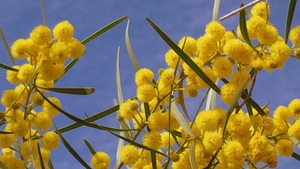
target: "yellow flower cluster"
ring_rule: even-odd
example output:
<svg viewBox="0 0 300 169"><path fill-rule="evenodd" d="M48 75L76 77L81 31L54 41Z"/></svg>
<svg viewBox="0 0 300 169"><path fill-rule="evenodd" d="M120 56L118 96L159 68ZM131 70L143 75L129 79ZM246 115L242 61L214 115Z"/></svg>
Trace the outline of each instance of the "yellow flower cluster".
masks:
<svg viewBox="0 0 300 169"><path fill-rule="evenodd" d="M64 63L69 58L77 59L81 58L85 51L85 47L77 39L73 38L74 27L67 21L62 21L56 25L52 31L47 26L39 25L33 29L28 39L19 39L14 42L11 47L11 52L14 58L21 60L27 59L27 62L22 65L15 65L13 66L17 71L8 70L6 78L9 82L17 86L13 89L6 90L2 93L1 104L7 109L3 112L1 112L2 120L6 121L6 125L0 136L0 146L2 149L3 155L0 156L0 161L9 168L22 169L32 166L39 168L41 167L38 152L38 144L40 144L41 155L46 168L48 168L47 164L50 158L50 151L56 149L59 145L59 139L57 134L50 130L52 126L52 118L58 115L59 111L52 106L49 102L45 101L41 94L36 91L35 86L50 88L54 86L54 80L58 79L64 74L65 68ZM61 108L60 100L54 97L49 97L50 102ZM43 94L48 90L39 89ZM36 108L41 111L36 112Z"/></svg>
<svg viewBox="0 0 300 169"><path fill-rule="evenodd" d="M182 103L182 92L186 93L191 97L196 97L199 90L211 87L199 77L188 64L184 63L174 50L170 49L165 55L165 61L169 67L158 71L159 78L155 79L154 74L150 69L144 68L137 71L135 75L135 82L137 86L136 98L120 104L120 115L133 123L134 128L138 130L132 138L136 139L142 130L141 142L142 145L157 151L163 152L167 158L159 158L160 154L156 152L157 168L165 168L167 164L169 168L177 169L192 168L193 159L197 168L236 169L246 167L253 168L264 163L265 167L275 168L278 162L277 155L286 156L292 156L294 149L294 145L290 138L300 139L300 123L299 119L300 109L300 99L295 99L287 106L278 106L271 118L269 108L262 108L267 116L263 116L253 109L251 113L246 113L237 107L236 111L229 116L226 110L222 108L215 108L211 110L202 110L195 117L193 121L188 124L192 134L188 132L171 108L170 102ZM204 35L196 39L188 36L181 39L178 45L214 83L218 77L226 82L221 86L220 97L225 104L231 104L239 89L246 79L250 78L250 71L257 73L263 69L270 72L273 70L282 68L286 60L295 52L295 57L299 57L300 33L300 26L293 28L290 34L290 39L294 46L289 47L278 34L277 30L269 21L270 8L266 2L258 2L251 10L249 18L246 22L248 34L253 43L258 42L253 47L245 41L239 27L236 34L226 30L220 23L213 21L207 24ZM146 168L151 164L150 151L128 144L121 149L120 158L124 164L130 166L135 169ZM250 81L245 85L245 89L249 87ZM191 154L195 154L195 158L191 158ZM137 104L141 104L139 110Z"/></svg>

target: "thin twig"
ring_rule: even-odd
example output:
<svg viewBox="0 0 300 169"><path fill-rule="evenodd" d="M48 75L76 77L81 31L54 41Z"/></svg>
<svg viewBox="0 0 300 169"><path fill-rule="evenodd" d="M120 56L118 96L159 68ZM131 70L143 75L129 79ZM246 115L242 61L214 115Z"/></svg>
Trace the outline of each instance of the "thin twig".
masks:
<svg viewBox="0 0 300 169"><path fill-rule="evenodd" d="M254 5L259 2L263 0L256 0L252 2L251 2L248 4L242 7L238 8L238 9L233 11L226 15L220 18L220 21L227 19L227 18L236 14L242 10L243 10L249 7Z"/></svg>

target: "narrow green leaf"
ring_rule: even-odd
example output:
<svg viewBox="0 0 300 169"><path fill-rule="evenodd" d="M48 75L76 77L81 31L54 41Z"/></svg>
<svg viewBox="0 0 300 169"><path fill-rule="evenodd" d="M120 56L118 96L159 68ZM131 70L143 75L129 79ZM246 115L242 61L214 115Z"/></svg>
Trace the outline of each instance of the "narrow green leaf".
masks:
<svg viewBox="0 0 300 169"><path fill-rule="evenodd" d="M10 48L7 42L1 27L0 28L0 35L5 46L5 48L8 54L13 65L16 65L16 62L15 64L14 58L11 53Z"/></svg>
<svg viewBox="0 0 300 169"><path fill-rule="evenodd" d="M140 68L137 61L132 49L131 44L129 38L129 24L130 20L128 20L126 28L125 37L126 46L128 53L128 54L133 65L136 71L138 71Z"/></svg>
<svg viewBox="0 0 300 169"><path fill-rule="evenodd" d="M198 168L197 165L196 160L195 149L196 139L192 139L194 140L191 140L190 149L190 154L189 152L191 167L192 165L192 169L197 169Z"/></svg>
<svg viewBox="0 0 300 169"><path fill-rule="evenodd" d="M77 161L81 163L84 167L88 169L93 169L84 161L86 160L83 160L73 148L65 139L59 131L57 127L53 121L53 123L57 133L59 136L62 142L67 149L73 156L74 157L75 157Z"/></svg>
<svg viewBox="0 0 300 169"><path fill-rule="evenodd" d="M50 169L54 169L53 164L51 159L50 158L48 162L48 166Z"/></svg>
<svg viewBox="0 0 300 169"><path fill-rule="evenodd" d="M169 157L163 153L156 150L150 148L141 144L139 144L139 143L126 138L126 137L121 136L110 131L107 132L109 132L115 136L133 145L146 150L150 151L154 151L154 152L162 155L166 157Z"/></svg>
<svg viewBox="0 0 300 169"><path fill-rule="evenodd" d="M0 134L13 134L15 132L2 131L0 131Z"/></svg>
<svg viewBox="0 0 300 169"><path fill-rule="evenodd" d="M218 15L219 11L220 3L221 0L214 0L214 5L213 10L212 14L213 13L212 17L212 21L218 21Z"/></svg>
<svg viewBox="0 0 300 169"><path fill-rule="evenodd" d="M157 25L148 18L147 19L150 24L161 37L180 57L186 64L190 66L193 71L204 81L214 90L218 93L220 93L220 89L215 84L194 62L183 50L166 35Z"/></svg>
<svg viewBox="0 0 300 169"><path fill-rule="evenodd" d="M223 136L224 136L226 129L230 116L234 110L237 103L241 96L242 91L243 92L246 85L250 79L250 74L249 77L245 79L244 80L240 87L239 88L239 89L234 97L234 98L228 109L226 117L225 124L223 130Z"/></svg>
<svg viewBox="0 0 300 169"><path fill-rule="evenodd" d="M155 169L157 169L156 154L154 151L150 151L151 159L152 168Z"/></svg>
<svg viewBox="0 0 300 169"><path fill-rule="evenodd" d="M3 169L9 169L3 164L0 160L0 168Z"/></svg>
<svg viewBox="0 0 300 169"><path fill-rule="evenodd" d="M189 135L193 137L194 137L194 135L186 120L184 118L178 109L176 105L174 100L172 100L171 104L171 108L170 110L173 114L176 119L185 132Z"/></svg>
<svg viewBox="0 0 300 169"><path fill-rule="evenodd" d="M114 27L120 23L127 19L127 16L124 16L120 18L115 20L112 22L108 24L102 28L98 30L83 40L80 42L85 45L86 44L88 43L102 34L106 32Z"/></svg>
<svg viewBox="0 0 300 169"><path fill-rule="evenodd" d="M290 29L292 22L294 14L294 13L296 6L297 0L290 0L289 3L288 9L286 17L285 31L285 35L284 40L285 38L285 43L289 42L288 41L290 30Z"/></svg>
<svg viewBox="0 0 300 169"><path fill-rule="evenodd" d="M99 119L106 117L106 116L111 114L119 110L119 105L117 105L100 112L99 112L87 118L83 119L85 121L89 122L93 122ZM81 123L75 122L75 123L68 125L59 129L59 130L61 133L69 131L77 128L83 126L83 124Z"/></svg>
<svg viewBox="0 0 300 169"><path fill-rule="evenodd" d="M96 151L94 149L86 139L84 139L84 141L90 151L92 155L96 154Z"/></svg>
<svg viewBox="0 0 300 169"><path fill-rule="evenodd" d="M249 37L247 29L246 20L246 14L245 9L244 9L240 11L239 20L239 27L242 35L244 39L249 46L256 51L258 50L253 46L253 45ZM242 3L241 7L245 6Z"/></svg>
<svg viewBox="0 0 300 169"><path fill-rule="evenodd" d="M209 90L208 97L207 96L206 108L204 109L208 110L211 110L216 108L216 92L213 90ZM218 83L219 79L217 79L215 84L218 85Z"/></svg>
<svg viewBox="0 0 300 169"><path fill-rule="evenodd" d="M40 163L41 169L45 169L45 168L42 156L40 146L38 142L37 144L38 150L38 154Z"/></svg>
<svg viewBox="0 0 300 169"><path fill-rule="evenodd" d="M116 79L117 87L118 101L119 103L123 103L124 101L123 96L121 83L120 70L120 62L119 64L120 60L119 62L120 58L120 48L119 46L117 52L116 67Z"/></svg>
<svg viewBox="0 0 300 169"><path fill-rule="evenodd" d="M114 27L125 20L126 18L127 20L127 16L124 16L112 22L101 28L80 42L85 45L86 44L88 43L102 34L106 32ZM65 71L65 73L63 74L65 74L75 65L78 60L79 59L74 59L66 66ZM60 79L56 80L54 81L56 82Z"/></svg>
<svg viewBox="0 0 300 169"><path fill-rule="evenodd" d="M13 71L18 72L18 69L13 68L4 64L0 62L0 68L3 68L4 69Z"/></svg>
<svg viewBox="0 0 300 169"><path fill-rule="evenodd" d="M190 66L197 75L203 80L215 91L219 94L220 94L220 90L217 85L209 79L205 73L190 59L191 58L184 53L168 36L157 26L148 18L147 19L148 21L151 25L162 38L182 59L186 64ZM265 114L261 108L255 101L250 98L249 97L248 101L258 112L259 114L263 115ZM244 98L244 100L247 96L246 94L242 93L242 98Z"/></svg>
<svg viewBox="0 0 300 169"><path fill-rule="evenodd" d="M130 129L126 130L126 129L113 128L100 125L96 124L92 122L91 123L88 117L87 120L83 120L79 118L68 113L60 108L54 104L38 90L38 88L34 85L35 88L48 103L56 109L67 117L76 122L82 125L84 125L93 128L102 130L115 131L120 131L137 130L135 129ZM70 126L67 127L69 128L65 128L64 131L66 131L70 130Z"/></svg>
<svg viewBox="0 0 300 169"><path fill-rule="evenodd" d="M43 0L40 0L41 9L43 18L44 25L47 26L46 21L46 17L45 13L44 4Z"/></svg>
<svg viewBox="0 0 300 169"><path fill-rule="evenodd" d="M67 94L80 95L87 95L92 94L95 90L95 89L91 87L77 88L48 88L37 86L36 87L46 90L54 92Z"/></svg>
<svg viewBox="0 0 300 169"><path fill-rule="evenodd" d="M292 157L299 161L300 161L300 155L296 154L298 153L293 152Z"/></svg>

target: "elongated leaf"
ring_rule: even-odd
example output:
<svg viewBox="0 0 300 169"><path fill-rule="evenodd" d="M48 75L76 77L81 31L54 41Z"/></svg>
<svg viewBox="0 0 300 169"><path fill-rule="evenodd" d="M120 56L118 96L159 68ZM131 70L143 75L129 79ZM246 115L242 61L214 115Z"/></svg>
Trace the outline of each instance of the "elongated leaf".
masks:
<svg viewBox="0 0 300 169"><path fill-rule="evenodd" d="M214 90L210 90L208 94L206 105L206 109L205 107L206 110L211 110L216 108L216 92ZM216 84L217 86L218 82L219 79L216 80Z"/></svg>
<svg viewBox="0 0 300 169"><path fill-rule="evenodd" d="M50 169L54 169L53 164L51 160L52 159L49 159L48 164L48 166Z"/></svg>
<svg viewBox="0 0 300 169"><path fill-rule="evenodd" d="M130 20L128 20L126 28L125 37L126 46L128 53L128 54L133 65L136 71L138 71L140 68L133 52L132 47L131 49L131 44L129 38L129 24Z"/></svg>
<svg viewBox="0 0 300 169"><path fill-rule="evenodd" d="M288 41L289 33L290 33L290 29L292 22L294 14L294 13L296 6L297 0L290 0L289 3L288 9L286 17L285 31L285 35L284 40L285 38L285 43L289 42Z"/></svg>
<svg viewBox="0 0 300 169"><path fill-rule="evenodd" d="M119 104L124 102L123 96L121 83L120 70L120 62L119 64L120 60L119 62L120 58L120 48L119 46L117 52L116 67L116 78L117 88L118 100Z"/></svg>
<svg viewBox="0 0 300 169"><path fill-rule="evenodd" d="M18 72L18 69L13 68L4 64L0 62L0 68L3 68L4 69L13 71Z"/></svg>
<svg viewBox="0 0 300 169"><path fill-rule="evenodd" d="M41 169L45 169L45 168L42 156L39 143L37 143L38 150L38 154L40 163Z"/></svg>
<svg viewBox="0 0 300 169"><path fill-rule="evenodd" d="M182 127L184 131L186 131L187 134L193 137L194 137L194 135L188 124L178 109L174 101L172 101L171 104L171 108L170 112L171 111L178 122Z"/></svg>
<svg viewBox="0 0 300 169"><path fill-rule="evenodd" d="M246 14L245 9L240 11L239 20L239 27L242 35L244 39L249 46L256 51L258 50L253 46L253 45L249 37L246 23ZM245 6L242 3L241 7Z"/></svg>
<svg viewBox="0 0 300 169"><path fill-rule="evenodd" d="M47 102L57 110L72 120L82 125L83 125L93 128L102 130L115 131L122 131L137 130L135 129L130 129L126 130L126 129L113 128L100 125L90 122L89 118L86 119L88 120L83 120L79 118L68 113L60 108L54 104L46 97L40 92L36 86L34 86L35 88ZM71 129L69 128L68 128L69 130Z"/></svg>
<svg viewBox="0 0 300 169"><path fill-rule="evenodd" d="M99 112L87 118L86 118L82 120L89 121L95 121L113 113L119 110L119 105L117 105L100 112ZM66 126L59 129L60 133L61 133L75 129L79 127L84 126L80 123L77 122Z"/></svg>
<svg viewBox="0 0 300 169"><path fill-rule="evenodd" d="M2 131L0 131L0 134L13 134L15 132Z"/></svg>
<svg viewBox="0 0 300 169"><path fill-rule="evenodd" d="M86 169L92 169L78 154L73 148L65 139L59 131L57 127L53 121L53 123L57 133L59 136L62 142L67 149L73 156L74 157L75 157L77 161L81 163Z"/></svg>
<svg viewBox="0 0 300 169"><path fill-rule="evenodd" d="M96 154L96 151L94 149L86 139L84 139L84 141L90 151L92 155Z"/></svg>
<svg viewBox="0 0 300 169"><path fill-rule="evenodd" d="M50 91L54 92L67 94L80 95L87 95L92 94L95 90L95 89L91 87L77 88L48 88L36 86L39 88Z"/></svg>
<svg viewBox="0 0 300 169"><path fill-rule="evenodd" d="M15 64L14 58L11 53L10 48L7 42L1 27L0 28L0 35L5 46L5 48L13 65L16 65L16 62Z"/></svg>
<svg viewBox="0 0 300 169"><path fill-rule="evenodd" d="M175 43L160 29L157 25L148 18L147 19L150 24L161 37L180 57L188 66L190 66L193 71L204 81L214 90L218 93L220 93L220 90L210 78L201 70L187 54Z"/></svg>
<svg viewBox="0 0 300 169"><path fill-rule="evenodd" d="M124 16L112 22L100 29L95 32L80 42L85 45L86 44L88 43L102 34L106 32L114 27L125 20L126 18L127 20L127 16ZM66 66L65 71L65 73L63 74L65 74L77 63L78 59L74 59ZM56 82L60 79L56 80L54 81Z"/></svg>
<svg viewBox="0 0 300 169"><path fill-rule="evenodd" d="M293 151L292 157L299 161L300 161L300 155L294 152Z"/></svg>
<svg viewBox="0 0 300 169"><path fill-rule="evenodd" d="M239 88L239 89L235 95L232 102L229 107L227 113L225 123L225 125L223 129L223 138L226 130L226 129L230 116L234 110L237 103L241 96L241 94L243 91L246 85L250 79L250 75L248 78L244 79L244 80L240 87Z"/></svg>
<svg viewBox="0 0 300 169"><path fill-rule="evenodd" d="M212 21L218 21L218 15L219 11L220 3L221 0L214 0L214 5L213 10L212 14L213 13L212 17Z"/></svg>
<svg viewBox="0 0 300 169"><path fill-rule="evenodd" d="M0 160L0 168L3 169L9 169L3 164Z"/></svg>
<svg viewBox="0 0 300 169"><path fill-rule="evenodd" d="M192 167L192 169L197 169L198 168L197 165L196 160L195 149L196 139L192 139L190 143L191 143L190 146L190 154L189 152L190 159L190 163Z"/></svg>
<svg viewBox="0 0 300 169"><path fill-rule="evenodd" d="M151 159L152 168L155 169L157 169L156 154L154 151L150 151Z"/></svg>
<svg viewBox="0 0 300 169"><path fill-rule="evenodd" d="M162 155L166 157L168 156L163 153L158 151L145 146L136 142L126 138L126 137L121 136L110 131L107 132L109 132L115 136L133 145L146 150L150 151L154 151L154 152Z"/></svg>

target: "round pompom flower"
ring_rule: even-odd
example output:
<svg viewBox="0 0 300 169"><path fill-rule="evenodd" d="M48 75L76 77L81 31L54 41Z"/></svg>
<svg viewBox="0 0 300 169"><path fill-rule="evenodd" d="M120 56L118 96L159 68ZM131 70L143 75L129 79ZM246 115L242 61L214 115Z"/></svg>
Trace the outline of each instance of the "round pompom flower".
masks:
<svg viewBox="0 0 300 169"><path fill-rule="evenodd" d="M2 105L6 107L10 107L16 100L18 97L17 91L16 93L14 90L5 90L2 95L1 101Z"/></svg>
<svg viewBox="0 0 300 169"><path fill-rule="evenodd" d="M65 42L69 41L73 36L74 28L66 19L65 21L63 21L57 24L53 29L53 34L56 39L60 41Z"/></svg>
<svg viewBox="0 0 300 169"><path fill-rule="evenodd" d="M264 45L270 45L276 42L278 38L278 32L277 30L273 25L267 24L265 28L265 29L260 32L257 32L257 37L259 42Z"/></svg>
<svg viewBox="0 0 300 169"><path fill-rule="evenodd" d="M148 125L151 130L159 132L157 131L160 131L167 127L166 126L168 122L163 113L159 112L155 113L152 113L148 118Z"/></svg>
<svg viewBox="0 0 300 169"><path fill-rule="evenodd" d="M230 104L233 100L239 88L235 84L231 83L226 83L228 84L224 84L221 88L221 95L220 93L221 98L225 104Z"/></svg>
<svg viewBox="0 0 300 169"><path fill-rule="evenodd" d="M288 135L292 137L294 137L299 140L300 140L300 122L298 119L296 122L292 124L288 130Z"/></svg>
<svg viewBox="0 0 300 169"><path fill-rule="evenodd" d="M163 71L160 76L160 80L163 84L164 83L165 86L170 86L174 84L175 79L177 75L177 72L175 72L175 69L171 68L170 68L163 70Z"/></svg>
<svg viewBox="0 0 300 169"><path fill-rule="evenodd" d="M254 16L259 16L265 19L266 20L267 20L270 13L270 9L269 5L265 2L260 2L256 4L252 7L251 12L251 14Z"/></svg>
<svg viewBox="0 0 300 169"><path fill-rule="evenodd" d="M18 73L18 71L15 71L7 70L6 77L7 81L11 83L12 84L17 84L21 82L21 80L17 77ZM16 65L14 66L13 67L13 68L18 69L20 69L20 66Z"/></svg>
<svg viewBox="0 0 300 169"><path fill-rule="evenodd" d="M63 63L67 60L69 55L69 51L66 44L62 42L57 42L53 44L50 49L50 59L55 63Z"/></svg>
<svg viewBox="0 0 300 169"><path fill-rule="evenodd" d="M11 48L11 52L14 57L21 60L22 59L24 59L28 57L28 56L27 52L31 50L30 49L28 41L25 39L20 39L16 40L12 45Z"/></svg>
<svg viewBox="0 0 300 169"><path fill-rule="evenodd" d="M178 46L190 57L194 56L197 51L197 42L194 38L189 36L186 36L182 38L179 42Z"/></svg>
<svg viewBox="0 0 300 169"><path fill-rule="evenodd" d="M137 162L139 158L139 153L137 149L132 145L127 145L123 147L122 148L120 154L121 161L126 165L131 165Z"/></svg>
<svg viewBox="0 0 300 169"><path fill-rule="evenodd" d="M58 135L53 131L48 132L44 133L43 137L42 138L42 145L45 149L49 150L53 150L57 148L59 145L59 140Z"/></svg>
<svg viewBox="0 0 300 169"><path fill-rule="evenodd" d="M45 112L39 112L41 113L37 113L37 114L34 118L34 125L38 128L36 129L43 130L49 130L52 126L52 120L50 116Z"/></svg>
<svg viewBox="0 0 300 169"><path fill-rule="evenodd" d="M43 25L38 25L40 26L35 27L30 34L30 39L35 43L38 45L43 45L51 41L51 31L48 27Z"/></svg>
<svg viewBox="0 0 300 169"><path fill-rule="evenodd" d="M50 102L44 101L42 111L43 109L43 112L47 113L50 117L57 116L59 113L60 112L49 103ZM59 99L56 98L52 96L47 99L56 106L60 108L61 108L61 104L59 100Z"/></svg>
<svg viewBox="0 0 300 169"><path fill-rule="evenodd" d="M6 167L10 169L24 169L25 167L24 161L16 157L10 156L12 157L9 157L5 164Z"/></svg>
<svg viewBox="0 0 300 169"><path fill-rule="evenodd" d="M291 110L293 116L297 118L299 118L300 112L300 98L299 100L298 98L293 100L289 103L288 108L289 110L290 108L290 112Z"/></svg>
<svg viewBox="0 0 300 169"><path fill-rule="evenodd" d="M12 146L16 138L17 137L13 134L0 134L0 147L4 148L8 148L8 147ZM11 132L6 130L5 130L7 132Z"/></svg>
<svg viewBox="0 0 300 169"><path fill-rule="evenodd" d="M24 120L21 120L15 123L13 123L13 131L16 136L23 137L28 133L28 121Z"/></svg>
<svg viewBox="0 0 300 169"><path fill-rule="evenodd" d="M139 70L135 73L135 82L137 86L140 86L144 84L148 84L154 77L154 73L152 72L153 71L147 68L143 68Z"/></svg>
<svg viewBox="0 0 300 169"><path fill-rule="evenodd" d="M226 78L232 73L233 69L233 65L229 59L227 58L222 57L218 57L214 59L213 64L213 71L215 76L219 78Z"/></svg>
<svg viewBox="0 0 300 169"><path fill-rule="evenodd" d="M291 30L290 35L289 33L289 38L293 44L300 46L300 25L298 26L297 26Z"/></svg>
<svg viewBox="0 0 300 169"><path fill-rule="evenodd" d="M214 115L213 111L211 110L204 110L202 111L198 114L196 118L195 123L200 130L207 131L211 131L217 128L218 121L216 120L218 120Z"/></svg>
<svg viewBox="0 0 300 169"><path fill-rule="evenodd" d="M294 150L294 143L290 140L286 139L283 139L279 140L276 144L276 149L278 154L282 156L291 156L293 154Z"/></svg>
<svg viewBox="0 0 300 169"><path fill-rule="evenodd" d="M171 49L167 51L165 55L165 60L168 66L172 68L174 68L177 66L177 62L179 67L180 66L183 64L183 60L181 59L180 58L177 54L173 49Z"/></svg>
<svg viewBox="0 0 300 169"><path fill-rule="evenodd" d="M166 149L170 147L172 147L175 142L174 138L172 136L169 132L164 132L159 135L161 135L162 143L161 147L163 148L167 148Z"/></svg>
<svg viewBox="0 0 300 169"><path fill-rule="evenodd" d="M161 137L159 133L154 131L149 131L151 132L148 132L144 135L142 139L142 143L143 145L156 150L159 148L160 148L160 147L162 143Z"/></svg>
<svg viewBox="0 0 300 169"><path fill-rule="evenodd" d="M138 87L137 90L137 96L138 100L140 100L142 102L149 102L154 98L156 94L156 90L155 89L152 85L148 84L144 84L144 85Z"/></svg>
<svg viewBox="0 0 300 169"><path fill-rule="evenodd" d="M69 50L70 57L74 59L80 59L83 55L85 52L85 47L81 42L74 38L73 38L65 44L67 45L67 46Z"/></svg>
<svg viewBox="0 0 300 169"><path fill-rule="evenodd" d="M205 33L207 34L211 34L217 41L220 41L223 37L225 33L225 27L216 21L211 21L210 23L206 25Z"/></svg>
<svg viewBox="0 0 300 169"><path fill-rule="evenodd" d="M25 64L21 66L20 66L17 76L17 78L21 80L22 82L27 83L28 83L30 79L31 79L34 74L35 70L34 66L30 64Z"/></svg>
<svg viewBox="0 0 300 169"><path fill-rule="evenodd" d="M138 106L138 102L135 100L128 99L126 102L120 104L120 106L119 111L121 116L126 119L131 119L136 113L137 115Z"/></svg>
<svg viewBox="0 0 300 169"><path fill-rule="evenodd" d="M103 152L97 152L92 156L91 161L91 166L92 164L93 168L98 169L108 169L108 168L110 164L110 158L107 153Z"/></svg>

